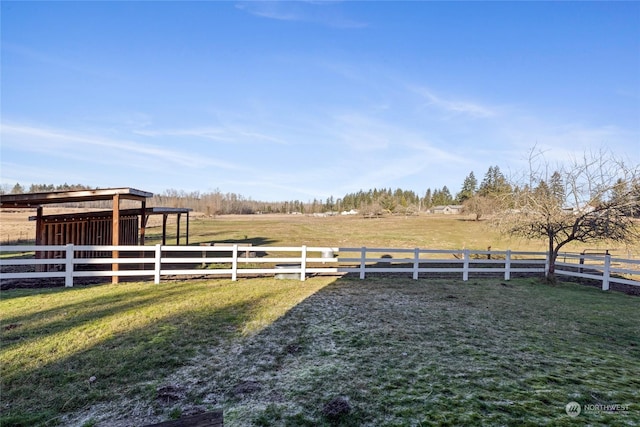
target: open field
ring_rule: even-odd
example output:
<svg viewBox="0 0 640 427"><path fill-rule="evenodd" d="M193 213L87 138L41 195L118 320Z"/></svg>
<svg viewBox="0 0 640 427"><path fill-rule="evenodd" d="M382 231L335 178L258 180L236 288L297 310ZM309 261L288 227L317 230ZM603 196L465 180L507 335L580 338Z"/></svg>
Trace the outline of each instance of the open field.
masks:
<svg viewBox="0 0 640 427"><path fill-rule="evenodd" d="M510 281L419 281L396 279L311 278L305 282L265 279L176 282L151 285L147 283L3 292L0 308L2 343L2 426L29 425L119 426L142 425L206 410L224 409L225 425L351 425L389 426L444 425L640 425L640 302L636 297L568 284L548 286L527 278ZM584 405L620 405L616 412L594 411L570 419L563 408L572 400ZM349 412L331 415L328 402L348 402Z"/></svg>
<svg viewBox="0 0 640 427"><path fill-rule="evenodd" d="M440 215L392 216L369 219L358 216L317 217L301 215L230 215L211 217L192 212L190 226L190 244L198 244L202 242L226 242L249 243L256 245L355 247L365 246L374 247L456 249L471 249L486 250L490 245L493 250L536 251L546 251L545 241L530 241L502 236L486 221L473 221L471 217L460 215ZM26 220L33 212L24 211L20 212L2 211L0 218L0 240L4 242L26 238L33 241L35 230L35 222ZM565 251L578 252L587 249L593 251L611 250L617 255L633 258L640 258L640 244L627 246L604 242L596 244L568 244ZM160 243L162 230L161 217L151 217L147 231L147 244ZM175 218L170 217L167 229L169 244L175 244ZM183 224L180 233L185 233Z"/></svg>
<svg viewBox="0 0 640 427"><path fill-rule="evenodd" d="M249 242L254 244L281 245L294 245L359 247L361 246L406 248L471 249L486 250L490 245L493 250L536 251L546 251L545 241L530 241L501 235L491 226L489 221L474 221L471 217L460 215L424 215L411 216L392 216L369 219L358 216L317 217L300 215L241 215L220 216L215 218L197 217L191 223L191 243L218 241ZM596 244L568 244L565 251L597 250L612 249L619 255L640 257L640 244L628 246L604 242ZM148 231L149 243L157 242L159 231L153 228Z"/></svg>

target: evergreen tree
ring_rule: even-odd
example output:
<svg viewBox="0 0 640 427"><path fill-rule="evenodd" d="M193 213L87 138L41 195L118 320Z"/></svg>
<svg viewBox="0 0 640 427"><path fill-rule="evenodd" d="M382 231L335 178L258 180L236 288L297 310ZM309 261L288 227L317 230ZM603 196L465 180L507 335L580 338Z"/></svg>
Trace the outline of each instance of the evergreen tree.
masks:
<svg viewBox="0 0 640 427"><path fill-rule="evenodd" d="M433 206L432 197L432 192L430 188L428 188L425 193L423 200L423 204L426 209L430 208Z"/></svg>
<svg viewBox="0 0 640 427"><path fill-rule="evenodd" d="M443 204L446 205L452 204L453 202L453 198L447 186L445 186L447 185L443 186L442 191L441 191L444 202Z"/></svg>
<svg viewBox="0 0 640 427"><path fill-rule="evenodd" d="M541 180L538 185L534 192L534 195L540 199L547 199L551 198L551 191L549 187L546 182L547 181Z"/></svg>
<svg viewBox="0 0 640 427"><path fill-rule="evenodd" d="M24 188L18 183L16 183L12 189L11 192L11 194L20 194L24 193Z"/></svg>
<svg viewBox="0 0 640 427"><path fill-rule="evenodd" d="M631 195L633 203L632 205L631 214L632 217L640 217L640 179L636 179L638 180L633 181L631 185Z"/></svg>
<svg viewBox="0 0 640 427"><path fill-rule="evenodd" d="M564 205L566 196L565 197L565 192L563 180L561 174L556 170L551 176L549 183L549 189L551 194L555 199L557 201L558 205L562 207Z"/></svg>
<svg viewBox="0 0 640 427"><path fill-rule="evenodd" d="M461 190L456 197L456 201L461 204L466 200L472 197L477 191L477 187L478 183L472 170L469 175L465 179L462 186Z"/></svg>
<svg viewBox="0 0 640 427"><path fill-rule="evenodd" d="M453 199L449 190L445 184L441 190L434 190L432 198L432 202L433 206L439 206L448 205L452 203Z"/></svg>
<svg viewBox="0 0 640 427"><path fill-rule="evenodd" d="M478 192L479 195L487 197L488 196L493 196L495 197L507 194L511 192L511 187L510 185L500 170L498 166L491 166L486 173L480 186Z"/></svg>
<svg viewBox="0 0 640 427"><path fill-rule="evenodd" d="M432 206L440 206L441 204L442 199L440 194L440 190L439 189L435 189L433 192L431 200L432 204Z"/></svg>

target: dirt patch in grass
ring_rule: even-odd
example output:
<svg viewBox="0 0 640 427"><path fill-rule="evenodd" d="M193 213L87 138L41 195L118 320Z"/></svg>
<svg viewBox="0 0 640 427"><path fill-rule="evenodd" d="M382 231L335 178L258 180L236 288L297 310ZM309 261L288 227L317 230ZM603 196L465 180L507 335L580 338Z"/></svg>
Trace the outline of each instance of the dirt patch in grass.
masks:
<svg viewBox="0 0 640 427"><path fill-rule="evenodd" d="M305 425L381 426L412 425L571 425L575 423L596 425L640 425L640 301L634 297L571 284L543 285L529 278L510 281L392 280L386 278L362 280L344 278L317 291L262 331L222 342L218 345L201 349L191 362L158 381L183 391L171 407L184 413L196 407L224 410L225 424L236 426ZM73 426L92 418L96 425L113 425L115 419L126 425L128 408L151 411L157 417L168 416L169 408L154 408L154 394L91 408L66 419ZM566 414L565 405L572 400L584 405L620 405L625 410L585 412L575 420Z"/></svg>

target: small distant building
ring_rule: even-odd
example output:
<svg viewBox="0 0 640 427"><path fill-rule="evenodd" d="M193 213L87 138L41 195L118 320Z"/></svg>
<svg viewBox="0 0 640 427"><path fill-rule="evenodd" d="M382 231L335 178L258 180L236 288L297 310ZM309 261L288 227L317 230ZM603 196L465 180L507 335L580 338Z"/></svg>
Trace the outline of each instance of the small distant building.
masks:
<svg viewBox="0 0 640 427"><path fill-rule="evenodd" d="M436 206L430 209L431 213L435 214L454 215L461 214L463 210L463 205L443 205L439 206Z"/></svg>
<svg viewBox="0 0 640 427"><path fill-rule="evenodd" d="M594 206L587 204L580 207L563 207L562 210L564 213L577 215L580 214L588 214L593 212L597 209Z"/></svg>

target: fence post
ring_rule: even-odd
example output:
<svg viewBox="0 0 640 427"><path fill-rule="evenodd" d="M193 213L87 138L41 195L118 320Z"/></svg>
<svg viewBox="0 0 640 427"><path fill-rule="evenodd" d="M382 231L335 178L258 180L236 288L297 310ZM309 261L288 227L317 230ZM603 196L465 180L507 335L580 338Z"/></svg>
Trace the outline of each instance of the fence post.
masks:
<svg viewBox="0 0 640 427"><path fill-rule="evenodd" d="M510 280L511 256L511 251L509 248L506 252L505 261L505 271L504 280Z"/></svg>
<svg viewBox="0 0 640 427"><path fill-rule="evenodd" d="M301 281L305 281L306 275L306 266L307 250L307 246L303 245L301 249L301 275L300 279Z"/></svg>
<svg viewBox="0 0 640 427"><path fill-rule="evenodd" d="M419 248L415 248L414 250L414 254L413 273L413 279L417 281L419 274L419 260L420 252Z"/></svg>
<svg viewBox="0 0 640 427"><path fill-rule="evenodd" d="M237 281L238 260L238 246L237 244L233 244L232 257L232 281Z"/></svg>
<svg viewBox="0 0 640 427"><path fill-rule="evenodd" d="M361 250L360 272L360 279L364 279L365 277L365 271L366 251L366 247L362 247Z"/></svg>
<svg viewBox="0 0 640 427"><path fill-rule="evenodd" d="M65 256L65 287L73 287L74 258L74 244L70 243L66 245Z"/></svg>
<svg viewBox="0 0 640 427"><path fill-rule="evenodd" d="M611 261L611 255L607 254L605 256L604 262L604 266L602 284L602 290L604 291L609 290L610 269Z"/></svg>
<svg viewBox="0 0 640 427"><path fill-rule="evenodd" d="M469 271L470 256L470 252L469 249L465 249L464 252L463 276L463 281L468 281Z"/></svg>
<svg viewBox="0 0 640 427"><path fill-rule="evenodd" d="M154 256L154 284L159 284L160 282L161 268L161 263L162 251L161 244L157 244L155 245Z"/></svg>

